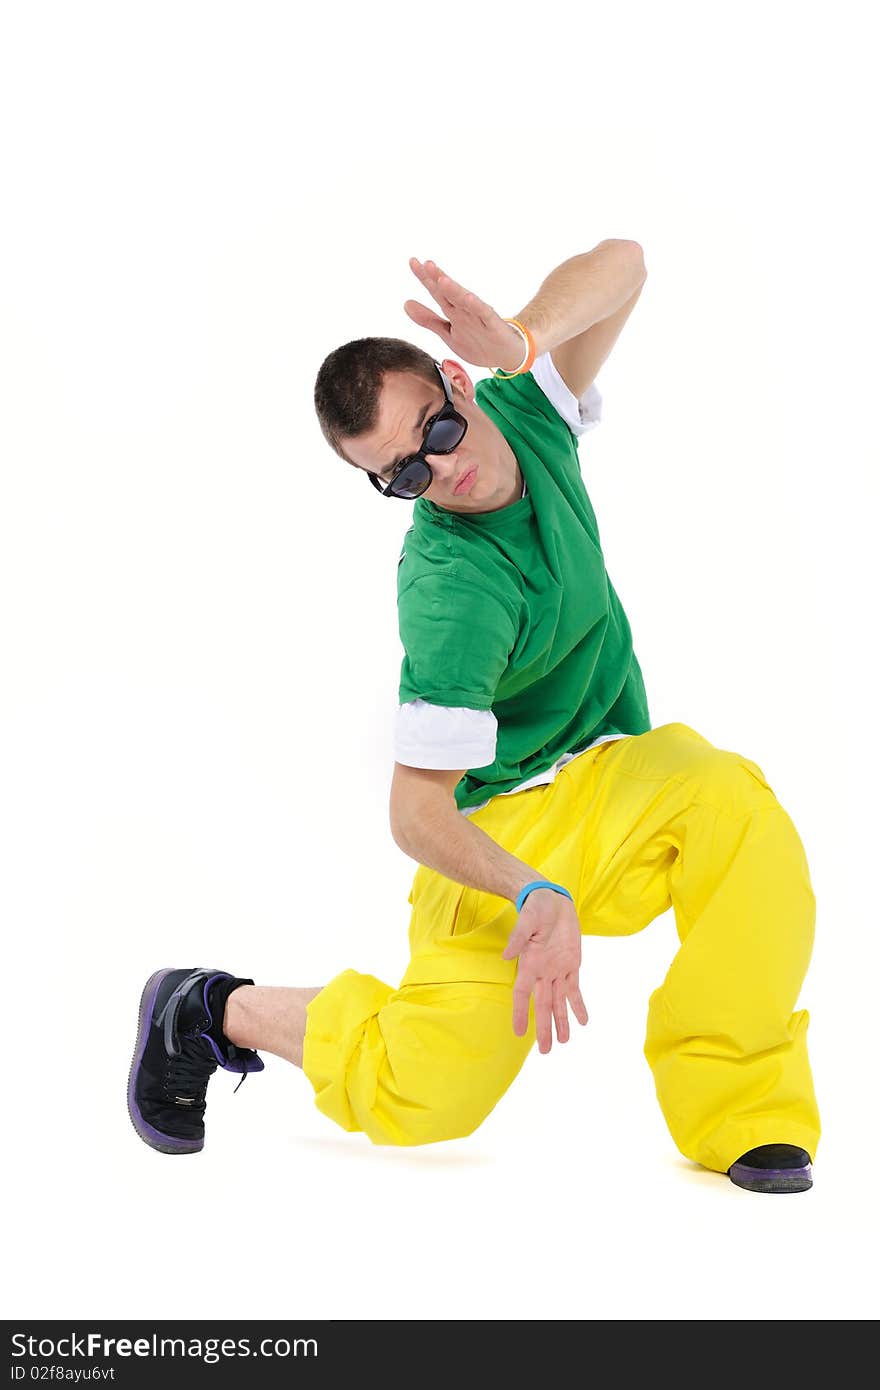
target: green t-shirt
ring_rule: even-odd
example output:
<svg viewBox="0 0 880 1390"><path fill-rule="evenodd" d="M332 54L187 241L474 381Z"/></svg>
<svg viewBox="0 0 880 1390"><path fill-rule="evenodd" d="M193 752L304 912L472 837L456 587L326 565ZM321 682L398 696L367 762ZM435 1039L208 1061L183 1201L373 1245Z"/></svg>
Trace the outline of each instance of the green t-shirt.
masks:
<svg viewBox="0 0 880 1390"><path fill-rule="evenodd" d="M398 570L398 622L404 652L399 687L400 704L417 699L440 706L491 710L497 721L496 757L492 765L468 770L454 791L459 810L475 806L551 767L563 753L579 751L605 734L640 734L652 728L641 671L633 649L631 629L605 567L595 516L581 476L576 436L529 372L508 380L490 377L476 383L475 399L512 447L527 484L527 496L496 511L468 515L447 511L423 497L417 499Z"/></svg>

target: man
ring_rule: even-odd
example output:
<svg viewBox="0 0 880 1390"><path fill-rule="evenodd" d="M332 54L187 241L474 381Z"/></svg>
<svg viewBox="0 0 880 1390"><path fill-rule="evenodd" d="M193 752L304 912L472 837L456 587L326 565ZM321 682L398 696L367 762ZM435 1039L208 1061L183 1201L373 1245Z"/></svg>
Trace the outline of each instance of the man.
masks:
<svg viewBox="0 0 880 1390"><path fill-rule="evenodd" d="M639 298L647 273L638 243L610 239L558 266L516 318L508 321L429 262L410 265L443 314L410 300L405 306L412 321L437 333L452 353L494 374L475 385L454 356L440 362L399 339L356 339L328 355L317 376L314 402L327 442L386 499L416 500L398 564L398 616L404 651L389 815L395 841L419 865L411 890L410 963L398 988L348 969L319 989L266 988L219 970L159 970L144 987L129 1087L129 1110L140 1137L164 1153L201 1150L206 1083L217 1066L241 1073L263 1069L258 1047L303 1067L324 1114L380 1144L422 1144L471 1134L511 1084L536 1038L541 1054L570 1037L569 1008L582 1026L588 1019L579 984L582 933L628 935L673 906L681 948L649 1005L645 1050L668 1129L682 1154L751 1191L808 1190L820 1128L806 1048L807 1012L794 1010L812 948L815 902L801 839L756 764L675 722L653 730L629 624L606 571L596 520L578 467L577 440L602 417L595 377Z"/></svg>

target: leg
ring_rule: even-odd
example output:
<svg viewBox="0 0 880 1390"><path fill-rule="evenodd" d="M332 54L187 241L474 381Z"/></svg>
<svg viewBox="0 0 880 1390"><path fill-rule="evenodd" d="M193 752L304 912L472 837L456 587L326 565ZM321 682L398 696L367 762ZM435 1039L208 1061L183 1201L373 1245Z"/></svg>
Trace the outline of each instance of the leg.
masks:
<svg viewBox="0 0 880 1390"><path fill-rule="evenodd" d="M514 1035L512 995L517 962L502 960L501 952L517 916L512 902L464 886L420 865L411 888L410 963L397 990L371 975L344 970L308 1002L301 1064L314 1089L316 1106L346 1131L363 1131L374 1144L416 1145L463 1137L477 1129L514 1080L535 1040L533 1015L523 1038ZM512 798L495 798L492 833L510 849L543 866L564 829L539 787ZM558 813L565 816L568 802L561 800Z"/></svg>
<svg viewBox="0 0 880 1390"><path fill-rule="evenodd" d="M794 1009L811 956L816 908L804 851L794 825L767 785L756 780L741 784L744 798L733 810L724 790L732 769L716 762L706 770L704 797L677 824L679 853L668 877L681 947L663 984L650 999L645 1054L653 1072L658 1099L680 1151L710 1168L725 1172L748 1150L771 1144L791 1144L814 1158L821 1130L806 1045L809 1014Z"/></svg>
<svg viewBox="0 0 880 1390"><path fill-rule="evenodd" d="M228 996L223 1023L223 1032L236 1046L270 1052L302 1067L303 1040L306 1026L306 1006L320 992L320 988L259 987L242 984Z"/></svg>
<svg viewBox="0 0 880 1390"><path fill-rule="evenodd" d="M628 935L673 906L682 946L662 988L651 997L646 1052L666 1122L682 1154L723 1172L750 1148L768 1143L798 1144L815 1157L819 1124L806 1050L807 1013L792 1011L810 956L815 906L803 849L794 828L754 763L714 746L683 724L670 724L646 734L597 746L563 768L554 783L492 801L472 818L502 846L573 890L585 933ZM315 1090L317 1107L347 1130L362 1130L376 1144L421 1144L471 1134L513 1081L534 1041L534 1022L521 1040L512 1033L512 991L517 965L500 957L517 916L512 902L452 882L422 865L412 883L409 966L397 990L372 976L345 970L320 991L239 991L261 1022L230 1019L232 1029L301 1065Z"/></svg>
<svg viewBox="0 0 880 1390"><path fill-rule="evenodd" d="M316 1106L347 1131L363 1131L374 1144L403 1146L425 1144L467 1136L479 1126L514 1079L535 1039L533 1024L522 1039L513 1034L511 986L476 980L402 985L397 991L373 977L348 970L335 977L308 1005L303 1068L314 1088ZM460 886L444 879L451 904Z"/></svg>
<svg viewBox="0 0 880 1390"><path fill-rule="evenodd" d="M738 754L717 748L687 726L675 723L589 751L565 766L551 785L493 801L472 818L499 843L573 891L584 934L627 935L639 931L672 906L681 946L664 983L651 997L645 1050L666 1122L681 1153L704 1166L724 1173L747 1151L766 1144L793 1144L815 1157L820 1127L806 1047L807 1012L793 1010L810 958L816 907L804 851L794 826L756 765ZM467 889L463 893L452 944L483 952L484 967L502 949L516 918L512 903ZM443 940L420 945L439 954Z"/></svg>
<svg viewBox="0 0 880 1390"><path fill-rule="evenodd" d="M816 906L804 850L793 824L755 764L737 754L715 748L687 727L676 723L611 747L596 792L602 823L588 821L597 838L580 898L586 931L634 932L672 905L681 946L662 986L651 996L645 1050L666 1122L681 1153L707 1167L724 1172L746 1151L767 1144L790 1144L814 1157L821 1129L806 1048L808 1013L794 1008L811 956Z"/></svg>

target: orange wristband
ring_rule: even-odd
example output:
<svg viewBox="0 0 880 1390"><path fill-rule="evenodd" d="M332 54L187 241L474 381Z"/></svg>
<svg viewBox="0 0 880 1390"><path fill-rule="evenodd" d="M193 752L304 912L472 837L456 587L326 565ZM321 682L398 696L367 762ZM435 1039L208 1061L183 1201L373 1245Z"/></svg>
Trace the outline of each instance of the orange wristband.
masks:
<svg viewBox="0 0 880 1390"><path fill-rule="evenodd" d="M518 328L523 335L525 339L527 349L525 358L518 368L513 372L506 373L499 369L495 369L493 374L502 379L508 379L524 373L530 370L535 360L537 354L535 341L529 329L517 319L513 318L503 320Z"/></svg>

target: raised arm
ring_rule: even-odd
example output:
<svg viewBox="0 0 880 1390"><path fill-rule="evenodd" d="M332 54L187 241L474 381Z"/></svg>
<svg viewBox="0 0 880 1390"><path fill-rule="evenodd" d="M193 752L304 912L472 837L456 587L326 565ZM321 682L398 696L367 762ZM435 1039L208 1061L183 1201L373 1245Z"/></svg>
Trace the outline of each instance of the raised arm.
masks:
<svg viewBox="0 0 880 1390"><path fill-rule="evenodd" d="M636 302L647 276L642 249L638 242L621 239L605 239L592 249L564 261L547 276L534 296L515 316L533 335L537 356L549 351L557 371L576 397L583 395L610 352ZM411 257L410 268L437 303L445 318L413 299L403 305L411 320L436 333L449 348L471 364L514 372L524 357L522 335L487 303L445 274L433 261L420 262Z"/></svg>
<svg viewBox="0 0 880 1390"><path fill-rule="evenodd" d="M536 294L516 316L534 336L538 353L548 351L560 376L576 397L581 397L594 380L637 302L647 276L641 247L635 241L605 240L588 252L580 254L561 264L543 281Z"/></svg>

